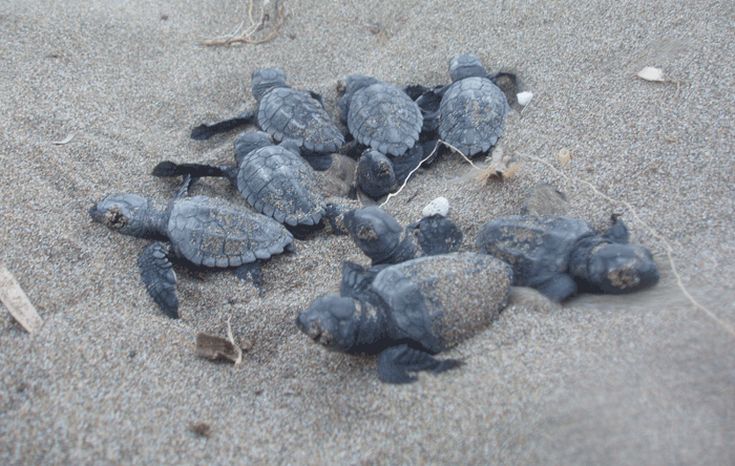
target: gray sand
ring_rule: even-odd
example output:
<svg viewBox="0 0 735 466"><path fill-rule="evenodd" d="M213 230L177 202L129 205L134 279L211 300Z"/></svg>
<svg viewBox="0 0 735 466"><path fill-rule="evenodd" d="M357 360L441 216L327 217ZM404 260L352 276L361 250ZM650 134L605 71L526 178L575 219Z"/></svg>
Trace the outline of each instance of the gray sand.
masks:
<svg viewBox="0 0 735 466"><path fill-rule="evenodd" d="M3 262L16 276L46 322L32 337L0 311L0 464L96 464L117 462L146 464L327 463L735 464L735 336L691 305L678 289L663 246L625 207L624 202L671 244L678 271L692 294L729 326L735 325L735 238L732 233L735 208L735 53L734 2L629 2L611 7L608 2L351 2L291 1L283 34L267 45L203 49L197 42L231 30L242 15L242 1L10 1L0 10L0 101L4 116L0 121L0 236ZM193 125L237 112L253 102L247 92L251 70L265 65L282 65L294 86L322 92L334 115L335 84L344 73L361 72L394 82L445 83L447 59L461 51L476 51L490 68L515 69L536 97L521 115L512 116L503 139L506 151L522 160L521 173L505 183L479 184L468 164L450 157L419 173L387 207L403 223L414 221L427 201L444 194L452 204L451 214L472 240L481 221L519 211L525 191L539 181L555 183L570 196L572 213L601 225L613 210L622 210L636 240L652 247L664 275L660 284L648 292L623 297L583 296L560 308L524 291L492 327L446 354L465 359L467 365L451 374L423 376L412 387L380 385L373 359L327 353L298 332L292 320L314 297L337 289L341 259L363 260L348 238L320 236L296 243L297 253L276 258L265 267L266 292L262 297L228 273L193 273L178 267L182 320L170 320L157 310L139 282L135 258L146 242L112 233L86 216L93 201L111 191L132 191L165 202L175 184L146 175L159 160L231 160L232 133L201 143L187 138ZM253 340L254 346L237 368L196 358L193 346L197 332L223 333L229 316L237 338ZM621 203L611 205L580 182L571 182L530 157L546 160L568 177L585 179ZM661 67L675 83L650 83L633 78L646 65ZM222 180L204 180L196 192L240 199ZM199 421L211 425L211 438L197 437L189 428ZM555 155L565 147L575 154L571 164L560 169ZM76 137L66 145L50 144L73 133ZM370 24L380 22L385 31L374 36Z"/></svg>

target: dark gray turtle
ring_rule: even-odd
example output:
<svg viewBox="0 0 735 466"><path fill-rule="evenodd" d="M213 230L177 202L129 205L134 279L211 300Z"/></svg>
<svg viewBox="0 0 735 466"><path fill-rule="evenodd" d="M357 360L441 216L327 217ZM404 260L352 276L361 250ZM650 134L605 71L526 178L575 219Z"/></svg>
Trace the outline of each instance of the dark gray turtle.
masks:
<svg viewBox="0 0 735 466"><path fill-rule="evenodd" d="M501 218L489 222L481 227L477 240L479 249L509 263L513 269L514 285L533 287L554 301L562 301L575 294L578 288L604 293L619 294L632 292L657 284L659 276L656 265L649 250L641 246L628 244L628 231L622 220L613 216L613 224L605 234L598 234L584 221L568 217L523 215Z"/></svg>
<svg viewBox="0 0 735 466"><path fill-rule="evenodd" d="M382 264L394 264L412 259L419 255L434 255L457 251L462 241L463 235L457 226L447 218L438 215L423 218L419 221L403 229L395 218L382 209L376 206L370 206L345 212L343 221L346 228L355 243L365 255L371 259L373 265Z"/></svg>
<svg viewBox="0 0 735 466"><path fill-rule="evenodd" d="M107 196L90 209L92 219L120 233L145 238L167 238L170 243L170 247L160 241L149 244L142 252L138 260L143 281L150 295L162 310L171 317L178 318L178 299L176 295L176 277L169 258L178 258L191 265L215 268L236 268L235 272L244 279L250 275L257 287L260 280L259 262L292 248L293 235L280 224L267 216L240 209L224 201L203 196L186 197L191 178L187 176L183 184L164 211L156 210L149 199L133 194L116 194Z"/></svg>
<svg viewBox="0 0 735 466"><path fill-rule="evenodd" d="M397 190L413 170L423 163L425 165L430 164L431 160L423 161L427 154L431 153L437 141L430 140L424 142L420 142L412 147L402 157L389 157L378 151L370 148L366 149L360 156L357 167L356 176L356 185L359 190L373 199L378 199Z"/></svg>
<svg viewBox="0 0 735 466"><path fill-rule="evenodd" d="M491 81L477 56L467 54L454 57L450 63L449 72L453 82L444 93L439 109L439 122L438 133L440 138L458 149L468 157L487 152L497 142L503 131L505 117L509 107L507 100L501 89Z"/></svg>
<svg viewBox="0 0 735 466"><path fill-rule="evenodd" d="M330 295L318 298L310 307L299 314L296 323L300 330L317 342L332 350L353 354L378 354L378 373L381 380L388 383L408 383L416 379L407 372L426 371L437 373L459 366L462 362L455 360L438 360L432 356L487 328L507 303L511 281L511 272L508 265L489 256L472 253L455 253L420 258L383 268L377 272L369 285L360 282L350 296Z"/></svg>
<svg viewBox="0 0 735 466"><path fill-rule="evenodd" d="M418 106L407 94L397 87L368 76L358 75L351 75L346 78L342 91L344 92L338 102L342 118L346 123L350 132L359 143L386 154L398 157L403 155L418 142L423 122L421 111Z"/></svg>
<svg viewBox="0 0 735 466"><path fill-rule="evenodd" d="M268 133L278 142L291 140L306 153L329 153L338 151L344 143L344 136L336 126L326 111L319 95L290 88L286 83L286 74L280 68L267 68L254 71L252 75L252 92L259 105L255 111L247 111L232 119L225 120L212 125L201 125L193 129L191 136L194 139L206 139L219 132L228 131L237 126L256 122L261 129Z"/></svg>
<svg viewBox="0 0 735 466"><path fill-rule="evenodd" d="M300 226L313 226L319 224L325 212L324 200L320 192L314 170L299 156L299 150L295 143L290 140L274 146L269 135L263 132L244 132L234 141L236 166L216 166L197 164L178 164L168 161L162 162L153 169L153 176L175 176L189 174L196 177L209 176L227 177L254 209L280 222L293 227Z"/></svg>
<svg viewBox="0 0 735 466"><path fill-rule="evenodd" d="M499 73L490 77L477 56L470 54L461 54L450 60L449 71L452 83L446 86L438 86L432 89L427 89L420 86L411 86L411 92L414 96L419 95L416 100L424 115L424 131L436 130L440 138L458 149L468 157L487 153L497 142L503 131L505 117L509 109L508 96L515 99L516 77L509 73ZM506 89L501 89L497 84L503 85Z"/></svg>

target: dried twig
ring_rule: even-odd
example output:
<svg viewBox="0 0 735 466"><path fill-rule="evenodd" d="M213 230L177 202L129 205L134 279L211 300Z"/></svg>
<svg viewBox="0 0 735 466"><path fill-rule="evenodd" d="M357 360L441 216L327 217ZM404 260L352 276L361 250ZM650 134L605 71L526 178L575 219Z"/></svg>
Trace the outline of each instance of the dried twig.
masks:
<svg viewBox="0 0 735 466"><path fill-rule="evenodd" d="M6 307L10 313L27 332L32 333L39 329L43 323L41 318L23 290L10 272L4 265L0 265L0 300Z"/></svg>
<svg viewBox="0 0 735 466"><path fill-rule="evenodd" d="M241 21L240 23L231 33L219 38L209 39L202 41L202 45L209 46L228 46L239 43L254 44L260 44L268 42L272 40L278 36L287 16L285 6L281 0L264 0L260 8L260 12L257 19L254 15L254 0L248 0L246 9L247 15L248 27L243 31L245 20Z"/></svg>
<svg viewBox="0 0 735 466"><path fill-rule="evenodd" d="M652 227L642 220L632 205L623 200L615 199L601 192L590 182L580 178L571 178L556 168L548 162L533 156L527 156L528 159L538 162L546 166L550 169L557 175L562 177L573 184L577 181L585 185L596 194L611 204L621 204L625 206L632 215L635 221L640 225L663 246L673 274L676 280L678 286L684 295L695 307L703 312L718 325L733 336L735 336L735 327L728 322L722 320L712 311L697 301L691 294L685 286L682 278L678 271L673 255L674 249L667 240Z"/></svg>

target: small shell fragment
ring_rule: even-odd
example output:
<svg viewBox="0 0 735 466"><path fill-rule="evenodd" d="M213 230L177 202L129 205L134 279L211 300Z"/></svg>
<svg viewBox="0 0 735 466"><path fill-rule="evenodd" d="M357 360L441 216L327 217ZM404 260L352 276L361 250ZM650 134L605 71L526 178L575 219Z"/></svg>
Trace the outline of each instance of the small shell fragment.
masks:
<svg viewBox="0 0 735 466"><path fill-rule="evenodd" d="M562 167L566 167L571 161L573 157L572 154L571 150L566 148L562 148L559 152L558 151L557 158L559 162Z"/></svg>
<svg viewBox="0 0 735 466"><path fill-rule="evenodd" d="M522 106L525 106L529 104L532 99L534 95L532 92L528 91L524 91L517 94L517 99L518 103Z"/></svg>
<svg viewBox="0 0 735 466"><path fill-rule="evenodd" d="M434 215L439 215L445 217L447 216L449 209L449 202L447 198L443 197L438 197L433 200L423 208L422 213L422 217L430 217Z"/></svg>
<svg viewBox="0 0 735 466"><path fill-rule="evenodd" d="M660 82L665 82L666 80L662 70L658 68L646 66L637 73L637 77L647 81Z"/></svg>

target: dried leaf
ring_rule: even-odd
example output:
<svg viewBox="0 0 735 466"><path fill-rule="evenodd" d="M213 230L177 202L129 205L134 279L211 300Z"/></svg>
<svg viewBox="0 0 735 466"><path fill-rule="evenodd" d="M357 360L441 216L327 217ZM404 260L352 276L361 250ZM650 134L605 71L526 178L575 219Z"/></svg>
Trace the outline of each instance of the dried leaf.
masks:
<svg viewBox="0 0 735 466"><path fill-rule="evenodd" d="M658 68L646 66L637 73L637 77L647 81L658 82L666 82L667 80L664 75L662 70Z"/></svg>
<svg viewBox="0 0 735 466"><path fill-rule="evenodd" d="M568 148L563 148L558 152L557 157L557 158L559 162L562 167L566 167L571 161L573 157L571 150L567 149Z"/></svg>
<svg viewBox="0 0 735 466"><path fill-rule="evenodd" d="M516 162L510 155L506 155L502 146L498 145L493 150L490 162L487 167L482 169L477 177L480 182L486 183L493 179L501 181L512 177L517 174L520 168L520 164Z"/></svg>
<svg viewBox="0 0 735 466"><path fill-rule="evenodd" d="M42 326L43 322L36 310L14 277L5 266L0 265L0 300L6 307L10 313L27 332L32 333L39 329Z"/></svg>
<svg viewBox="0 0 735 466"><path fill-rule="evenodd" d="M201 333L197 334L196 348L196 352L198 356L212 360L219 360L223 359L231 361L236 365L242 361L242 348L235 343L232 333L229 320L229 318L227 323L228 331L228 338L223 338L218 336ZM248 349L253 345L249 345Z"/></svg>

